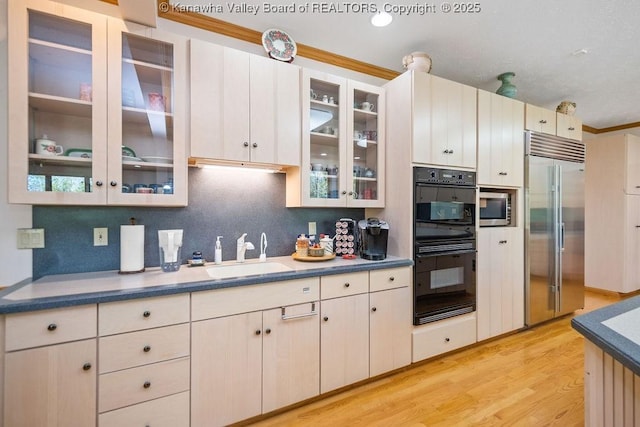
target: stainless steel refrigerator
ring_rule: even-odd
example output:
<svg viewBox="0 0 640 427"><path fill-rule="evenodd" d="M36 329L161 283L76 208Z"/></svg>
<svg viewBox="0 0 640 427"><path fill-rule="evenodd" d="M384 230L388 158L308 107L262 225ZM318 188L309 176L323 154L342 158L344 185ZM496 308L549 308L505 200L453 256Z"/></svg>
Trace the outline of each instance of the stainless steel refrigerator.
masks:
<svg viewBox="0 0 640 427"><path fill-rule="evenodd" d="M574 311L584 307L584 171L585 147L582 142L534 132L526 132L525 137L525 297L525 323L530 326Z"/></svg>

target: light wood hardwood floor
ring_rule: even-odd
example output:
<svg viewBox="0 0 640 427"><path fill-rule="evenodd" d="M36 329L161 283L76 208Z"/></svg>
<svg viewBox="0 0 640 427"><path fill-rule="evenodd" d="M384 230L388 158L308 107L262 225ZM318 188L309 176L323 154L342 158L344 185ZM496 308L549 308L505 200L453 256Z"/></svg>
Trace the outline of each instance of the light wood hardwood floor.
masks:
<svg viewBox="0 0 640 427"><path fill-rule="evenodd" d="M258 426L410 426L525 426L580 426L584 425L583 380L583 337L570 327L571 315L530 329L418 364L398 373L307 404L268 418L244 424ZM587 291L584 312L618 301L617 297Z"/></svg>

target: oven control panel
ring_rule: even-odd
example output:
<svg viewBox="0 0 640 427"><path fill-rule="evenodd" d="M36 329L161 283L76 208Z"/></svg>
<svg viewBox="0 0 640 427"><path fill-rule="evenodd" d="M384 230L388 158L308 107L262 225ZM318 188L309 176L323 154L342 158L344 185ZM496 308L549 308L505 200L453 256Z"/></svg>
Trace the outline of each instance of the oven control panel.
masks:
<svg viewBox="0 0 640 427"><path fill-rule="evenodd" d="M414 179L416 183L423 183L443 185L468 186L472 187L476 185L476 173L474 172L448 169L444 169L421 167L414 167Z"/></svg>

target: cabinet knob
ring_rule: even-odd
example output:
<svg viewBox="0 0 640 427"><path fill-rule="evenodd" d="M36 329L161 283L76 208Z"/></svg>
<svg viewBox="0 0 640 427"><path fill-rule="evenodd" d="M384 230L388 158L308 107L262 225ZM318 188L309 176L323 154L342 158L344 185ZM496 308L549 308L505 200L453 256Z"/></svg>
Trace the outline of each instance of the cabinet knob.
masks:
<svg viewBox="0 0 640 427"><path fill-rule="evenodd" d="M249 146L249 142L246 142L246 140L243 144L244 147L248 147Z"/></svg>
<svg viewBox="0 0 640 427"><path fill-rule="evenodd" d="M548 121L543 119L539 121L539 123L544 124L548 123L546 122Z"/></svg>
<svg viewBox="0 0 640 427"><path fill-rule="evenodd" d="M103 182L101 181L96 181L96 183L95 183L97 187L101 187L103 186Z"/></svg>
<svg viewBox="0 0 640 427"><path fill-rule="evenodd" d="M326 316L322 319L326 322L329 320L328 316Z"/></svg>
<svg viewBox="0 0 640 427"><path fill-rule="evenodd" d="M253 144L252 142L252 147L255 148L259 147L258 146L258 144L254 142Z"/></svg>
<svg viewBox="0 0 640 427"><path fill-rule="evenodd" d="M151 348L149 345L145 345L143 348L143 351L146 353L150 352Z"/></svg>
<svg viewBox="0 0 640 427"><path fill-rule="evenodd" d="M453 148L452 150L451 148L449 151L449 154L453 154L454 152Z"/></svg>
<svg viewBox="0 0 640 427"><path fill-rule="evenodd" d="M377 308L376 307L372 307L371 311L374 312L378 311L377 310Z"/></svg>
<svg viewBox="0 0 640 427"><path fill-rule="evenodd" d="M147 389L151 387L151 385L150 381L145 381L143 385L144 388Z"/></svg>
<svg viewBox="0 0 640 427"><path fill-rule="evenodd" d="M346 189L345 191L344 189L341 193L342 195L346 195L347 193Z"/></svg>
<svg viewBox="0 0 640 427"><path fill-rule="evenodd" d="M396 279L394 278L396 277L392 276L388 279L392 282Z"/></svg>
<svg viewBox="0 0 640 427"><path fill-rule="evenodd" d="M444 340L446 343L450 342L450 338L446 337L448 338L444 338L446 339Z"/></svg>
<svg viewBox="0 0 640 427"><path fill-rule="evenodd" d="M449 154L449 150L447 149L446 149L442 152L445 154Z"/></svg>
<svg viewBox="0 0 640 427"><path fill-rule="evenodd" d="M345 288L349 288L350 287L350 283L348 282L347 281L344 285Z"/></svg>
<svg viewBox="0 0 640 427"><path fill-rule="evenodd" d="M573 131L576 129L573 127L569 127L568 129L569 131Z"/></svg>
<svg viewBox="0 0 640 427"><path fill-rule="evenodd" d="M57 325L54 323L52 323L48 325L47 328L50 331L55 331L57 329Z"/></svg>
<svg viewBox="0 0 640 427"><path fill-rule="evenodd" d="M149 311L144 311L143 313L143 317L145 318L149 318L151 314L151 312Z"/></svg>
<svg viewBox="0 0 640 427"><path fill-rule="evenodd" d="M117 181L110 181L110 186L115 187L117 186Z"/></svg>
<svg viewBox="0 0 640 427"><path fill-rule="evenodd" d="M348 194L349 196L353 196L354 194L354 192L353 191L349 191Z"/></svg>
<svg viewBox="0 0 640 427"><path fill-rule="evenodd" d="M91 369L92 368L92 364L88 362L84 364L82 369L85 371L87 371Z"/></svg>
<svg viewBox="0 0 640 427"><path fill-rule="evenodd" d="M269 328L268 327L265 331L266 334L270 334L271 333L271 329Z"/></svg>
<svg viewBox="0 0 640 427"><path fill-rule="evenodd" d="M260 331L259 329L255 331L255 335L261 335L261 329Z"/></svg>

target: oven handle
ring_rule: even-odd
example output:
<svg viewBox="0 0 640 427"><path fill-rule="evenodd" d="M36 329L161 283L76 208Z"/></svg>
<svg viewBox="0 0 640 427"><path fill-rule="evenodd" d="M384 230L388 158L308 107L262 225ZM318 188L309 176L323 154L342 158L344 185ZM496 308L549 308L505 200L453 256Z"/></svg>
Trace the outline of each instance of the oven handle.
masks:
<svg viewBox="0 0 640 427"><path fill-rule="evenodd" d="M476 249L469 249L465 250L451 251L440 252L421 254L416 254L416 258L425 258L437 256L461 255L464 254L477 253Z"/></svg>

